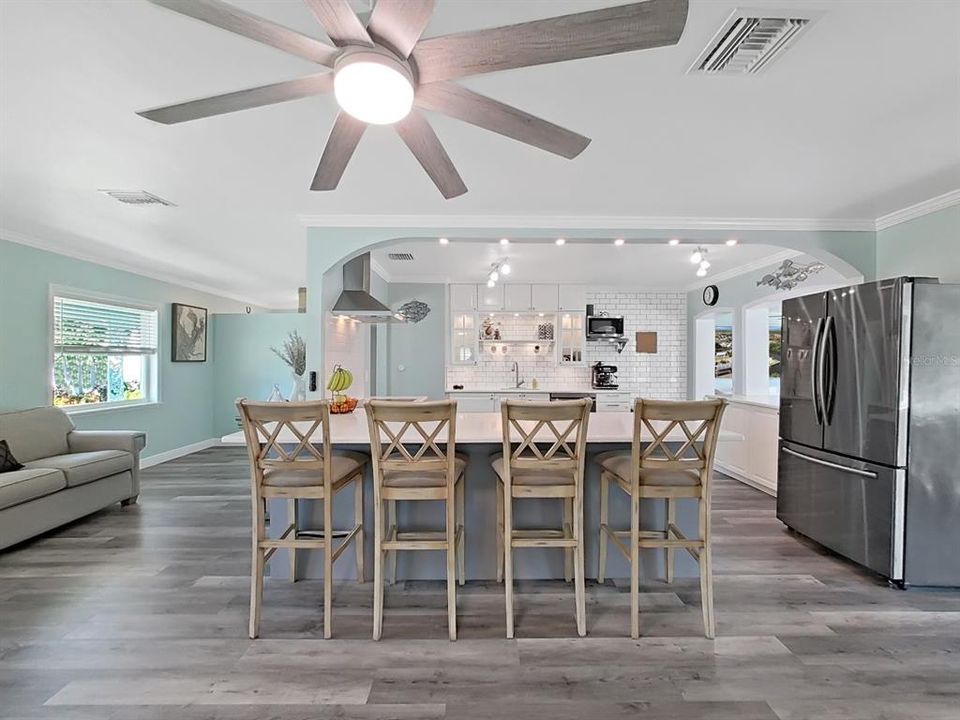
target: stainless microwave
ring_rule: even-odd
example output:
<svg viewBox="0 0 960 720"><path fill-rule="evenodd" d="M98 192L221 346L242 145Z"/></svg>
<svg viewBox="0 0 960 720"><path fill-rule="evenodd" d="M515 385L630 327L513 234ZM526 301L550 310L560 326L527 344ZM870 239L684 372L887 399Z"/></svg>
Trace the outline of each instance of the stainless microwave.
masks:
<svg viewBox="0 0 960 720"><path fill-rule="evenodd" d="M586 319L586 336L588 340L593 340L614 339L623 337L624 333L624 320L622 316L588 316Z"/></svg>

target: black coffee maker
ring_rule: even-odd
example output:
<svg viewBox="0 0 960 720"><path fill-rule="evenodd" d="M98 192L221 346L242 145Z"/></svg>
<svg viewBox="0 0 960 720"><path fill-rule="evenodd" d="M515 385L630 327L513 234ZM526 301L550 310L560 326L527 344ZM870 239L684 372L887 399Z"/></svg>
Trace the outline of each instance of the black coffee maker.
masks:
<svg viewBox="0 0 960 720"><path fill-rule="evenodd" d="M592 387L596 389L618 389L618 384L616 375L618 368L616 366L598 362L592 366Z"/></svg>

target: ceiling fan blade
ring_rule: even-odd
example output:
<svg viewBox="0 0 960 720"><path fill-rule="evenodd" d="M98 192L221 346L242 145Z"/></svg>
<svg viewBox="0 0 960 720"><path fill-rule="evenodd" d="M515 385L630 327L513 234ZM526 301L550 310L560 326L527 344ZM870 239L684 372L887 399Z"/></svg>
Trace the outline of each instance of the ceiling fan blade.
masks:
<svg viewBox="0 0 960 720"><path fill-rule="evenodd" d="M509 105L479 94L453 83L439 82L418 86L415 102L419 108L435 111L564 157L570 159L580 154L591 143L590 139Z"/></svg>
<svg viewBox="0 0 960 720"><path fill-rule="evenodd" d="M425 39L417 44L413 56L419 71L420 82L425 83L517 68L677 44L684 28L688 10L688 0L647 0L632 4L534 21L509 26L472 31Z"/></svg>
<svg viewBox="0 0 960 720"><path fill-rule="evenodd" d="M255 15L246 12L228 3L217 0L148 0L154 4L246 37L311 61L332 67L334 61L338 54L338 50L320 41Z"/></svg>
<svg viewBox="0 0 960 720"><path fill-rule="evenodd" d="M394 125L402 139L445 198L449 199L463 194L468 190L428 121L421 113L414 109L402 120Z"/></svg>
<svg viewBox="0 0 960 720"><path fill-rule="evenodd" d="M280 103L330 92L333 86L333 73L323 72L299 78L247 89L138 112L141 117L163 124L173 124L268 105Z"/></svg>
<svg viewBox="0 0 960 720"><path fill-rule="evenodd" d="M318 191L332 190L337 187L346 167L356 148L366 128L366 124L341 111L338 115L329 136L311 186L311 190Z"/></svg>
<svg viewBox="0 0 960 720"><path fill-rule="evenodd" d="M331 40L339 47L347 45L359 45L372 47L373 43L366 29L359 19L347 0L305 0Z"/></svg>
<svg viewBox="0 0 960 720"><path fill-rule="evenodd" d="M368 30L377 40L386 45L404 58L408 57L413 50L433 13L435 0L378 0L371 14Z"/></svg>

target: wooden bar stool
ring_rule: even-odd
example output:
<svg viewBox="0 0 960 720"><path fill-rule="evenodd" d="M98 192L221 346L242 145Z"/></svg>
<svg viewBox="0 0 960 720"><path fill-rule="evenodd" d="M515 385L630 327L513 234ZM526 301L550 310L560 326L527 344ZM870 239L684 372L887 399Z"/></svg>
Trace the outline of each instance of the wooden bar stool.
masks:
<svg viewBox="0 0 960 720"><path fill-rule="evenodd" d="M375 515L374 594L373 640L381 639L383 616L385 553L392 553L393 563L399 550L441 550L446 552L446 570L449 638L456 641L456 580L458 567L461 585L465 578L463 534L464 500L463 476L467 461L466 456L455 452L456 422L456 401L414 402L371 400L365 406L368 422L373 463ZM397 526L395 503L399 501L430 501L445 502L445 530L437 532L401 532ZM389 513L384 533L384 512Z"/></svg>
<svg viewBox="0 0 960 720"><path fill-rule="evenodd" d="M602 582L605 574L608 538L630 560L631 638L639 638L639 550L643 548L663 548L665 552L666 582L673 581L674 549L686 549L699 564L704 631L707 638L715 637L711 559L710 497L712 473L717 439L726 401L721 399L691 402L639 400L635 404L632 448L630 452L613 451L598 455L595 460L601 467L600 545L598 581ZM631 525L628 531L611 530L608 525L609 487L612 482L631 497ZM662 498L666 504L666 523L663 531L640 531L640 498ZM676 525L676 501L684 498L697 499L699 512L699 532L697 538L687 538ZM667 436L677 427L683 432L683 438L674 450L668 445ZM641 435L645 428L653 439L643 447ZM628 546L620 539L630 537Z"/></svg>
<svg viewBox="0 0 960 720"><path fill-rule="evenodd" d="M581 637L586 634L583 540L583 478L586 437L591 402L587 400L560 401L545 403L506 400L502 404L503 451L491 457L493 467L500 480L497 489L498 554L502 556L505 583L506 637L514 638L513 589L513 549L525 547L551 547L564 549L566 567L572 562L574 583L577 631ZM564 503L564 520L562 529L517 530L512 527L513 499L556 498ZM514 441L513 430L519 436Z"/></svg>
<svg viewBox="0 0 960 720"><path fill-rule="evenodd" d="M321 549L324 553L324 638L332 637L332 592L333 564L354 541L358 582L364 582L363 555L363 469L370 458L363 453L332 450L329 427L330 418L328 401L278 403L254 402L241 398L236 403L242 423L250 460L253 514L251 585L249 636L254 639L259 635L265 564L279 548L290 550L291 580L296 581L296 549ZM267 538L265 526L265 503L267 499L290 499L292 523L278 537ZM332 505L335 494L354 482L354 527L345 531L333 530ZM298 499L323 501L323 538L314 537L316 530L308 534L299 526ZM286 429L295 439L292 444L288 438L284 448L282 435ZM319 450L313 443L318 431L322 442ZM333 547L334 536L341 538L340 545Z"/></svg>

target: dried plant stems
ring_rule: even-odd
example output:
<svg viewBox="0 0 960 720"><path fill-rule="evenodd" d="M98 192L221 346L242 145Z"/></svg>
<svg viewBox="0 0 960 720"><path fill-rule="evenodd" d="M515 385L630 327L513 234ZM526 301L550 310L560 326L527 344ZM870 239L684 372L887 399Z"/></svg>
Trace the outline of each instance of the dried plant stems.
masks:
<svg viewBox="0 0 960 720"><path fill-rule="evenodd" d="M287 364L295 375L301 376L305 373L306 367L306 343L297 331L292 331L284 341L281 350L271 346L271 351Z"/></svg>

